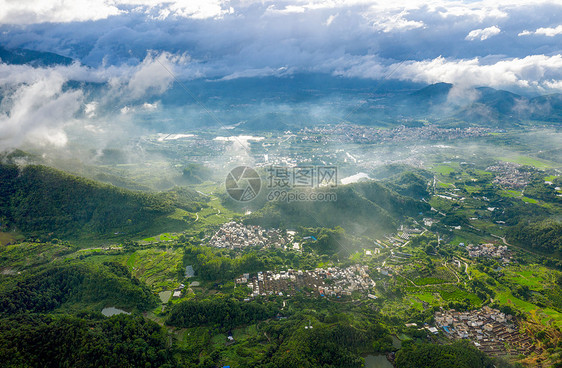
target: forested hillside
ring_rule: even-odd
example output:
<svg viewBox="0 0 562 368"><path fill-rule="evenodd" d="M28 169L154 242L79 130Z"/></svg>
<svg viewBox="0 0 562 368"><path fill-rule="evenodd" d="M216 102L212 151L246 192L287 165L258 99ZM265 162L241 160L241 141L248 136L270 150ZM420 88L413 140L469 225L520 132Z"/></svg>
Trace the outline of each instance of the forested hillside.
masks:
<svg viewBox="0 0 562 368"><path fill-rule="evenodd" d="M507 239L511 242L543 253L554 254L559 254L562 250L562 223L550 220L546 220L540 222L532 223L527 225L515 226L510 229Z"/></svg>
<svg viewBox="0 0 562 368"><path fill-rule="evenodd" d="M334 200L298 201L289 202L281 200L269 202L264 208L251 214L247 221L253 224L258 224L265 227L277 227L281 226L290 227L304 226L311 227L332 227L340 226L352 232L365 233L374 233L387 232L395 229L397 225L397 220L406 216L415 216L420 212L429 211L430 205L399 194L374 181L369 181L332 188L320 188L315 192L325 194L325 198L329 198L329 193L336 194Z"/></svg>
<svg viewBox="0 0 562 368"><path fill-rule="evenodd" d="M241 302L231 298L215 298L211 299L195 300L193 299L185 301L174 306L167 322L170 326L184 327L211 326L224 330L274 317L279 311L278 307L275 303Z"/></svg>
<svg viewBox="0 0 562 368"><path fill-rule="evenodd" d="M413 345L402 348L396 355L396 367L401 368L417 368L421 367L430 368L487 368L498 367L497 362L493 361L483 353L476 349L472 344L462 341L448 345L426 344Z"/></svg>
<svg viewBox="0 0 562 368"><path fill-rule="evenodd" d="M0 223L10 229L14 228L27 233L45 234L49 233L61 237L94 234L106 234L114 232L135 233L150 225L157 219L172 213L178 207L191 212L202 206L195 200L200 200L199 196L193 192L183 189L177 189L166 193L156 194L132 191L74 176L48 167L32 165L21 168L15 165L0 164Z"/></svg>
<svg viewBox="0 0 562 368"><path fill-rule="evenodd" d="M87 315L80 317L67 315L61 316L33 315L20 315L0 320L0 355L3 367L132 367L176 367L171 350L167 347L168 335L157 323L145 319L141 316L118 315L106 319L101 314Z"/></svg>
<svg viewBox="0 0 562 368"><path fill-rule="evenodd" d="M50 265L29 271L24 274L4 279L0 289L0 315L29 312L42 313L49 312L61 307L101 305L106 306L117 306L129 309L145 310L156 305L157 299L147 286L132 276L127 268L119 264L109 263L98 265L80 262L71 264L57 265Z"/></svg>

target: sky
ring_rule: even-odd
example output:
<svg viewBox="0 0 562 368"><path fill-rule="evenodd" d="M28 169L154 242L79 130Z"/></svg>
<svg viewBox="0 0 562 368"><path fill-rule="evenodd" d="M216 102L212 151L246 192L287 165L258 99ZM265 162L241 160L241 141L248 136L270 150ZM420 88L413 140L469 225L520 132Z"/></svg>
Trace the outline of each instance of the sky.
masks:
<svg viewBox="0 0 562 368"><path fill-rule="evenodd" d="M32 127L38 114L53 120L70 122L77 113L93 117L104 101L86 101L81 90L67 91L62 87L67 80L103 82L109 85L106 99L140 99L165 92L176 78L186 80L198 78L231 79L243 77L284 76L300 73L325 73L337 76L377 80L388 79L424 83L449 82L465 88L485 86L533 94L562 93L562 2L508 0L456 1L434 0L425 1L315 0L258 1L248 0L169 1L162 3L150 0L0 0L0 45L9 48L22 48L53 52L75 59L75 64L50 68L0 64L0 87L8 94L0 107L0 137L20 137ZM61 146L66 144L64 134L60 134L60 125L45 124L37 134L48 138L34 140ZM54 108L57 104L64 104L65 110Z"/></svg>
<svg viewBox="0 0 562 368"><path fill-rule="evenodd" d="M183 0L160 3L150 0L44 0L38 1L4 0L0 10L0 43L6 47L21 47L54 52L77 59L84 65L95 70L84 71L81 78L108 79L142 64L151 53L173 55L178 63L173 70L183 78L232 78L306 72L318 72L353 77L377 79L388 77L426 83L442 82L478 84L501 88L520 88L545 92L562 90L562 1L392 1L342 0L320 1L313 0L263 1L244 0L204 1Z"/></svg>

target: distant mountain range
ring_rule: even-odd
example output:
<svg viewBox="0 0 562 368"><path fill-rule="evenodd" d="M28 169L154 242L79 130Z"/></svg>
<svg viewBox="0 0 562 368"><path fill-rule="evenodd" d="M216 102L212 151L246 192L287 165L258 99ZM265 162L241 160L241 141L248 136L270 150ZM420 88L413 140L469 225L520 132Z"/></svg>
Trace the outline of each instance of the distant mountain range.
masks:
<svg viewBox="0 0 562 368"><path fill-rule="evenodd" d="M0 59L3 63L20 65L27 64L34 66L43 66L66 65L70 65L74 60L70 58L62 56L58 54L49 52L43 52L20 48L12 49L8 49L0 45Z"/></svg>
<svg viewBox="0 0 562 368"><path fill-rule="evenodd" d="M464 123L488 126L507 127L527 121L537 121L555 124L562 123L562 93L533 97L488 87L464 88L447 83L438 83L427 86L417 83L392 80L375 81L370 79L350 78L325 74L309 73L277 77L273 76L214 80L201 79L185 81L183 87L175 83L166 93L136 102L140 103L159 101L171 116L167 120L154 113L144 115L138 119L139 124L158 131L184 129L186 122L173 115L175 109L204 107L214 111L216 116L227 125L237 123L236 131L285 130L304 126L348 121L357 124L386 126L415 124L421 120L455 127ZM42 66L68 65L76 60L53 53L21 49L10 49L0 46L0 58L3 63ZM68 81L68 88L84 88L93 99L104 93L105 84ZM215 125L217 119L202 113L191 117L188 123L194 127ZM164 120L177 122L162 126ZM183 112L178 112L179 117L183 117ZM184 87L191 91L187 94Z"/></svg>
<svg viewBox="0 0 562 368"><path fill-rule="evenodd" d="M436 83L428 86L405 96L400 96L393 101L401 113L415 117L434 117L438 119L454 119L474 123L498 123L502 125L510 122L515 123L527 120L533 120L549 122L562 122L562 94L554 94L529 98L512 92L486 87L481 87L460 91L455 93L453 85L448 83ZM394 104L390 103L389 107Z"/></svg>

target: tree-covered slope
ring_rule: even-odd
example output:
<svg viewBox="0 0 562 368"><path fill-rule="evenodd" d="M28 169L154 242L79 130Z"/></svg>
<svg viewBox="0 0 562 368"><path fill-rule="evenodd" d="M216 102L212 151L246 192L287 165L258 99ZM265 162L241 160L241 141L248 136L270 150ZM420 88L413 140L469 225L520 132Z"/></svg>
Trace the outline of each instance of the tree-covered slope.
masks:
<svg viewBox="0 0 562 368"><path fill-rule="evenodd" d="M215 297L217 298L199 300L191 299L174 305L167 323L172 326L183 327L214 326L223 330L227 330L242 325L274 317L279 311L278 305L274 303L245 302L241 302L234 299Z"/></svg>
<svg viewBox="0 0 562 368"><path fill-rule="evenodd" d="M0 315L9 315L19 313L41 313L50 312L62 307L101 305L102 306L117 306L122 308L144 310L156 306L157 298L148 287L132 276L127 268L117 263L108 263L97 265L82 262L78 263L55 265L49 265L23 273L17 276L4 276L0 285Z"/></svg>
<svg viewBox="0 0 562 368"><path fill-rule="evenodd" d="M327 200L289 201L278 200L270 202L261 209L251 214L247 220L249 223L258 224L268 227L277 227L281 226L290 227L304 226L311 227L333 227L340 226L352 232L359 233L372 233L392 231L397 227L397 220L405 216L415 216L420 212L424 212L430 209L426 203L403 196L374 181L370 181L330 188L319 188L315 194L322 193ZM330 197L331 192L336 197Z"/></svg>
<svg viewBox="0 0 562 368"><path fill-rule="evenodd" d="M562 253L562 223L551 220L546 220L528 224L521 223L517 226L511 227L507 235L508 242L509 241L526 248L548 254L558 254Z"/></svg>
<svg viewBox="0 0 562 368"><path fill-rule="evenodd" d="M104 319L101 315L79 316L19 315L0 320L0 359L2 367L134 367L157 367L168 368L176 366L165 330L156 323L139 316L119 315Z"/></svg>
<svg viewBox="0 0 562 368"><path fill-rule="evenodd" d="M401 368L476 368L491 368L496 366L493 361L471 344L465 341L461 341L449 345L427 344L427 343L403 347L396 355L396 367Z"/></svg>
<svg viewBox="0 0 562 368"><path fill-rule="evenodd" d="M171 213L178 207L188 211L195 210L199 204L194 202L197 196L180 189L166 193L156 194L132 191L74 176L48 167L32 165L21 168L15 165L0 165L0 223L9 228L15 228L26 233L51 234L58 236L76 236L90 234L106 234L115 232L134 233L142 230L153 223L156 219Z"/></svg>

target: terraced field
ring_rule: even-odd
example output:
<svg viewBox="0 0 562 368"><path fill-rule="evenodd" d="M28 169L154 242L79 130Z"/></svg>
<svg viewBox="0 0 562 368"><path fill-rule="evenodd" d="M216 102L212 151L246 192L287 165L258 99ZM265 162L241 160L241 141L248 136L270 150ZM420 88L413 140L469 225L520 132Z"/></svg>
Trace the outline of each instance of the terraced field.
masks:
<svg viewBox="0 0 562 368"><path fill-rule="evenodd" d="M127 259L126 264L130 269L132 274L158 291L174 288L178 286L178 272L182 262L183 252L181 249L173 249L151 248L153 249L138 250L131 254Z"/></svg>

